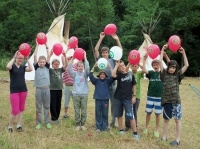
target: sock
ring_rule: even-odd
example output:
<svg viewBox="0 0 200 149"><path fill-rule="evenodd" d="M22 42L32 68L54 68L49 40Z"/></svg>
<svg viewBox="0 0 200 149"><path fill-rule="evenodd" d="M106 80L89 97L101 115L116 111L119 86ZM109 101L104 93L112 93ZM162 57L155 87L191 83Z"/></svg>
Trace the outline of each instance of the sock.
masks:
<svg viewBox="0 0 200 149"><path fill-rule="evenodd" d="M8 130L9 129L14 127L8 126Z"/></svg>
<svg viewBox="0 0 200 149"><path fill-rule="evenodd" d="M16 127L17 128L21 127L20 123L19 125L18 123Z"/></svg>
<svg viewBox="0 0 200 149"><path fill-rule="evenodd" d="M132 133L135 135L137 135L137 131Z"/></svg>

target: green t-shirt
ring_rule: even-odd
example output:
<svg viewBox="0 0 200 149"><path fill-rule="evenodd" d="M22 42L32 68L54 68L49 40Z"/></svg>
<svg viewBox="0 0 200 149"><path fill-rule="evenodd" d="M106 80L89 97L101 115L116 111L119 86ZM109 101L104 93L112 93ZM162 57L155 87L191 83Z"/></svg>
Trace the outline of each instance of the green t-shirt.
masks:
<svg viewBox="0 0 200 149"><path fill-rule="evenodd" d="M50 68L49 70L50 78L50 90L62 90L63 89L62 74L65 70L63 68L59 68L55 70L55 69Z"/></svg>
<svg viewBox="0 0 200 149"><path fill-rule="evenodd" d="M133 73L137 84L136 85L136 98L141 99L141 91L140 93L141 89L141 81L140 81L143 77L143 73L140 71L135 72L137 73Z"/></svg>
<svg viewBox="0 0 200 149"><path fill-rule="evenodd" d="M150 70L146 76L149 80L148 91L147 96L154 97L161 97L162 93L162 83L160 77L160 72L156 72L152 70Z"/></svg>

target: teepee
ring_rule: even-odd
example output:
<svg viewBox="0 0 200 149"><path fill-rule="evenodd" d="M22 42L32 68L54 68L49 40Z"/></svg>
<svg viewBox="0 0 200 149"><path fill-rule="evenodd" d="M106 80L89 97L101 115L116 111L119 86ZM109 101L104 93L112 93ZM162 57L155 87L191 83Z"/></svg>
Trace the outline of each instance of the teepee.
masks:
<svg viewBox="0 0 200 149"><path fill-rule="evenodd" d="M52 13L53 14L58 17L55 18L52 23L46 35L47 37L47 44L49 48L49 53L55 43L59 43L62 44L63 48L63 50L66 50L67 44L69 37L69 29L70 23L69 21L65 21L65 14L61 15L60 15L66 6L64 5L67 3L61 3L60 7L59 12L58 12L54 14L53 12L57 12L56 11L55 9L54 11L55 5L56 4L52 3L52 8L50 7L50 3L47 2L49 1L46 1ZM46 49L45 45L39 45L38 48L37 58L42 55L43 56L47 57ZM35 72L34 68L31 72L26 72L25 75L25 79L28 80L34 80ZM57 60L58 58L61 63L60 62L60 67L62 66L61 55L59 56L57 56L53 54L50 60L50 65L51 63L51 61L56 58ZM34 62L34 54L32 54L29 60L30 60L31 64L35 63ZM64 32L64 36L63 34Z"/></svg>
<svg viewBox="0 0 200 149"><path fill-rule="evenodd" d="M154 21L151 17L151 20L149 24L146 24L143 19L142 23L141 21L140 23L143 29L143 32L144 40L138 51L139 52L141 57L140 60L140 64L144 63L143 62L143 58L146 53L147 53L146 50L149 45L153 44L152 39L151 41L150 35L153 30L161 19L160 16L161 12L155 20ZM154 60L152 59L148 56L146 63L146 69L149 70L153 70L152 65L151 67L151 62ZM164 69L165 68L167 67L164 61L162 61ZM154 59L158 59L159 60L160 55L159 55Z"/></svg>

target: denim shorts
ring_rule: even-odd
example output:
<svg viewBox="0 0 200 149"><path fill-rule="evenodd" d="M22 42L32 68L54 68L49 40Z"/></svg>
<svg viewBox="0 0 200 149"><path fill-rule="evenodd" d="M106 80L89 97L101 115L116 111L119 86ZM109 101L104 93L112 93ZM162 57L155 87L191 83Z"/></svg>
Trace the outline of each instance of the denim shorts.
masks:
<svg viewBox="0 0 200 149"><path fill-rule="evenodd" d="M114 99L114 108L115 106L114 111L115 118L116 117L122 117L123 115L123 111L125 108L125 114L126 118L130 119L134 119L133 109L133 105L131 101L132 100L122 99Z"/></svg>
<svg viewBox="0 0 200 149"><path fill-rule="evenodd" d="M163 118L167 120L171 119L173 117L175 119L180 120L182 117L182 111L181 104L175 104L169 103L165 103L163 106Z"/></svg>

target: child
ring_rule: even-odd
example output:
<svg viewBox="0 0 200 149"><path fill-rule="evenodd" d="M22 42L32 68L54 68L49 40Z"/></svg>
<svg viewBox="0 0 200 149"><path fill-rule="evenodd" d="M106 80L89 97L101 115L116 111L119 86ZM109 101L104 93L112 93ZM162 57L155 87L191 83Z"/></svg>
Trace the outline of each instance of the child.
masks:
<svg viewBox="0 0 200 149"><path fill-rule="evenodd" d="M97 63L96 63L91 70L89 77L90 77L90 81L91 81L94 86L95 84L95 89L93 97L95 100L95 110L96 128L96 132L105 131L109 130L108 129L108 116L109 98L109 90L110 86L114 81L115 80L111 77L108 77L107 72L106 74L105 70L101 70L97 76L99 78L95 78L93 74L94 69L97 65ZM110 69L112 69L111 66Z"/></svg>
<svg viewBox="0 0 200 149"><path fill-rule="evenodd" d="M73 77L69 74L68 70L66 69L64 73L63 74L63 83L65 84L64 87L64 114L63 118L69 118L68 108L69 106L70 96L72 95L71 91L74 81ZM75 63L72 64L72 68L75 72L77 69L77 64ZM71 62L72 62L72 57L69 57L68 59L68 63Z"/></svg>
<svg viewBox="0 0 200 149"><path fill-rule="evenodd" d="M24 60L24 56L20 54L21 53L17 51L12 59L7 65L6 67L10 74L10 97L11 113L9 118L9 122L8 131L12 133L13 131L13 124L16 117L18 117L17 124L17 130L18 132L22 132L22 121L23 111L25 110L25 106L27 95L27 89L25 81L25 72L29 72L33 69L31 64L27 57L26 57L28 65L29 66L26 66L23 64Z"/></svg>
<svg viewBox="0 0 200 149"><path fill-rule="evenodd" d="M179 76L185 72L189 66L187 58L185 51L182 47L180 47L179 52L183 55L184 61L184 65L179 71L178 68L178 64L175 60L171 60L167 65L167 69L165 71L161 63L161 78L163 83L162 96L163 116L164 120L163 129L163 134L161 139L166 141L167 140L167 136L168 130L169 121L172 117L175 119L176 127L176 140L175 140L169 143L173 146L177 146L180 145L180 140L181 122L180 120L182 116L181 104L179 92ZM164 50L167 49L168 45L164 45L161 52L160 61L162 62Z"/></svg>
<svg viewBox="0 0 200 149"><path fill-rule="evenodd" d="M37 59L38 45L37 41L36 44L37 42L36 48L34 54L34 64L35 72L34 87L36 87L36 95L35 93L36 101L36 120L37 126L36 124L36 129L40 129L42 125L42 106L44 109L44 118L46 125L47 128L50 129L52 128L49 118L50 102L50 91L49 87L50 83L49 74L50 63L49 65L50 60L50 56L49 54L47 45L46 44L47 58L46 60L45 56L40 56L39 59Z"/></svg>
<svg viewBox="0 0 200 149"><path fill-rule="evenodd" d="M114 128L115 126L114 108L113 103L114 105L114 93L116 89L116 82L112 82L114 83L110 86L110 94L111 110L111 114L112 118L110 126ZM114 60L110 58L109 57L109 48L107 47L103 47L101 50L101 57L105 58L107 59L109 64L111 65L112 69L115 67L115 60ZM106 33L102 32L101 31L99 41L97 43L95 47L95 58L98 59L100 58L99 51L98 52L101 43L105 36L105 34ZM117 47L118 45L121 49L122 47L120 41L117 35L115 34L113 34L112 37L117 43ZM107 76L111 77L111 73L110 68L107 67L105 70L105 72L109 75Z"/></svg>
<svg viewBox="0 0 200 149"><path fill-rule="evenodd" d="M136 127L138 126L137 123L138 122L137 119L137 115L140 102L141 96L141 92L140 94L141 88L141 81L140 81L143 77L143 73L142 71L138 71L139 67L142 68L143 68L142 65L138 64L132 64L128 63L127 68L128 71L129 67L131 68L132 72L133 73L137 84L136 85L136 101L133 105L133 111L136 123ZM125 129L126 131L129 130L130 126L131 128L130 124L130 120L129 120L125 118L125 123L126 129Z"/></svg>
<svg viewBox="0 0 200 149"><path fill-rule="evenodd" d="M63 63L63 67L59 69L60 61L57 59L52 60L52 65L53 69L51 68L49 69L50 81L50 105L51 119L53 124L57 124L59 123L58 119L60 115L61 104L62 94L63 85L62 80L62 74L65 70L67 66L67 62L66 55L63 50L63 55L62 59Z"/></svg>
<svg viewBox="0 0 200 149"><path fill-rule="evenodd" d="M148 90L147 95L146 112L146 127L143 131L143 132L146 136L148 133L148 126L150 121L151 113L153 112L153 108L156 116L156 128L154 132L154 137L158 138L159 136L159 129L160 115L162 112L161 100L162 88L162 83L160 79L160 64L159 60L153 60L151 64L154 70L149 70L151 71L146 70L146 60L148 56L147 53L144 57L143 62L143 72L147 74L147 76L146 76L149 80Z"/></svg>
<svg viewBox="0 0 200 149"><path fill-rule="evenodd" d="M84 60L86 61L83 63L82 61L77 62L77 71L74 71L72 68L72 63L69 64L68 67L69 74L74 78L74 82L72 91L74 108L75 114L75 122L76 126L75 130L78 131L82 129L84 132L87 128L84 126L86 121L87 115L87 108L88 92L89 88L88 87L88 81L87 79L89 75L89 62L88 62L86 57L86 53L84 53ZM85 63L85 67L84 64L84 63Z"/></svg>
<svg viewBox="0 0 200 149"><path fill-rule="evenodd" d="M120 130L119 134L124 134L123 126L122 123L123 109L125 109L125 114L126 118L130 120L131 125L133 132L133 137L137 140L139 140L139 136L137 133L136 123L134 117L132 107L133 109L133 104L135 103L136 99L136 83L134 75L133 76L132 72L127 72L126 68L123 61L116 61L116 64L114 69L112 72L112 77L116 79L117 81L117 87L114 95L115 101L114 99L115 113L116 118L117 116L119 128Z"/></svg>

